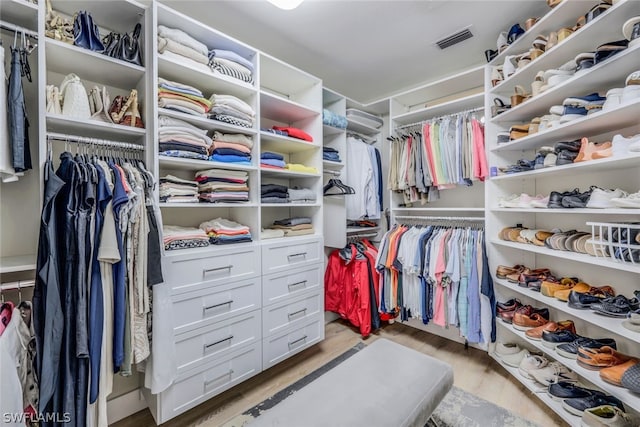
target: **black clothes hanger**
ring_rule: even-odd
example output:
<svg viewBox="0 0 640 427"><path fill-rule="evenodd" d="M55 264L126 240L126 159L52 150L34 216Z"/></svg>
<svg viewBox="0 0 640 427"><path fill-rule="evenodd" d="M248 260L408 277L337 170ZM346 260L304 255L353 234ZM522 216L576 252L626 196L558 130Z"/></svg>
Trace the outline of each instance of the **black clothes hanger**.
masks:
<svg viewBox="0 0 640 427"><path fill-rule="evenodd" d="M323 195L340 195L355 194L355 190L351 187L344 184L338 179L333 178L329 179L328 183L324 186L323 191ZM335 190L337 191L330 191Z"/></svg>

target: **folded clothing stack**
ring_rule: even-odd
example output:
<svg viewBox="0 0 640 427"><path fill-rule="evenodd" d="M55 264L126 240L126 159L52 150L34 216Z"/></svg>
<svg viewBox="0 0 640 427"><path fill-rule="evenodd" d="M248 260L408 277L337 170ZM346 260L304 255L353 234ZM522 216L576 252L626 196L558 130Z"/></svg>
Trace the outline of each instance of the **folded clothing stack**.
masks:
<svg viewBox="0 0 640 427"><path fill-rule="evenodd" d="M202 160L207 160L212 143L211 137L207 136L206 131L198 128L182 120L170 117L164 115L160 115L158 121L159 128L158 132L159 154L165 156L186 158Z"/></svg>
<svg viewBox="0 0 640 427"><path fill-rule="evenodd" d="M274 221L273 225L264 230L263 229L262 238L267 238L282 237L279 232L271 232L267 230L279 230L283 232L285 237L292 237L304 235L314 234L314 230L311 218L307 217L293 217Z"/></svg>
<svg viewBox="0 0 640 427"><path fill-rule="evenodd" d="M341 162L339 151L333 148L329 147L323 147L323 160L326 160L336 162Z"/></svg>
<svg viewBox="0 0 640 427"><path fill-rule="evenodd" d="M218 49L213 49L208 52L209 65L212 70L249 83L253 83L254 66L249 60L230 50Z"/></svg>
<svg viewBox="0 0 640 427"><path fill-rule="evenodd" d="M302 172L306 173L317 174L318 172L317 168L310 166L303 165L303 164L288 163L285 165L285 169L292 170L290 171Z"/></svg>
<svg viewBox="0 0 640 427"><path fill-rule="evenodd" d="M204 230L193 227L187 227L168 225L163 225L163 242L165 250L172 250L205 247L209 246L209 238Z"/></svg>
<svg viewBox="0 0 640 427"><path fill-rule="evenodd" d="M283 185L273 184L261 184L261 203L280 203L284 204L289 202L288 192L289 188Z"/></svg>
<svg viewBox="0 0 640 427"><path fill-rule="evenodd" d="M210 243L214 245L221 244L226 244L248 242L253 241L249 227L231 220L221 218L217 218L212 220L201 223L199 227L208 234Z"/></svg>
<svg viewBox="0 0 640 427"><path fill-rule="evenodd" d="M301 203L315 203L317 199L314 191L308 188L293 187L288 189L288 197L290 202Z"/></svg>
<svg viewBox="0 0 640 427"><path fill-rule="evenodd" d="M187 114L199 116L205 116L211 107L211 101L205 98L201 91L191 86L159 78L158 83L158 107L179 111Z"/></svg>
<svg viewBox="0 0 640 427"><path fill-rule="evenodd" d="M195 68L199 68L209 71L208 64L209 62L207 46L193 38L183 31L178 29L169 28L160 24L158 27L158 52L163 56L172 58L178 61L182 62L186 59L195 64Z"/></svg>
<svg viewBox="0 0 640 427"><path fill-rule="evenodd" d="M284 169L286 164L284 161L284 156L278 153L270 152L266 151L261 153L261 167L265 168L280 169Z"/></svg>
<svg viewBox="0 0 640 427"><path fill-rule="evenodd" d="M242 164L251 165L251 151L253 147L253 140L249 136L242 134L226 134L218 131L214 131L212 141L212 148L210 160L228 163Z"/></svg>
<svg viewBox="0 0 640 427"><path fill-rule="evenodd" d="M165 203L198 203L198 183L194 181L184 180L171 175L167 175L159 178L159 201Z"/></svg>
<svg viewBox="0 0 640 427"><path fill-rule="evenodd" d="M211 119L247 128L252 128L254 123L255 113L251 106L244 101L232 95L225 95L213 94L209 99L211 106L208 117Z"/></svg>
<svg viewBox="0 0 640 427"><path fill-rule="evenodd" d="M249 202L248 172L244 171L239 171L220 169L210 169L203 171L196 172L196 180L198 184L199 197L201 202L212 203L237 202Z"/></svg>
<svg viewBox="0 0 640 427"><path fill-rule="evenodd" d="M282 135L310 142L314 142L312 136L307 133L299 128L291 127L272 126L272 129Z"/></svg>
<svg viewBox="0 0 640 427"><path fill-rule="evenodd" d="M329 126L335 127L341 129L346 129L348 124L346 116L339 115L330 111L331 110L323 109L323 124Z"/></svg>

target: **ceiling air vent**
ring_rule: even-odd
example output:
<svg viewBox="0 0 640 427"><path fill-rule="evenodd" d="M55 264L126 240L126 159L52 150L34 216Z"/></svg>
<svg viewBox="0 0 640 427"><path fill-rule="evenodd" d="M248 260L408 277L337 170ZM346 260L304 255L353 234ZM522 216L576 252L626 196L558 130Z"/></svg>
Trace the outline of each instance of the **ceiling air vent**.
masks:
<svg viewBox="0 0 640 427"><path fill-rule="evenodd" d="M454 45L470 38L474 36L469 29L465 27L465 29L444 38L436 42L440 49L444 49Z"/></svg>

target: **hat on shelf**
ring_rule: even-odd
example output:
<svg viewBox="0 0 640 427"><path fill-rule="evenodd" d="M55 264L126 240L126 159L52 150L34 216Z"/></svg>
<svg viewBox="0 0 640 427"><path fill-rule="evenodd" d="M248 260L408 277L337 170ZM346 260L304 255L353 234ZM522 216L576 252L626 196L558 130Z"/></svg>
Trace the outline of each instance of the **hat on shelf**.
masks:
<svg viewBox="0 0 640 427"><path fill-rule="evenodd" d="M640 41L640 16L636 16L626 21L623 25L622 31L625 38L630 42L629 47L634 45Z"/></svg>

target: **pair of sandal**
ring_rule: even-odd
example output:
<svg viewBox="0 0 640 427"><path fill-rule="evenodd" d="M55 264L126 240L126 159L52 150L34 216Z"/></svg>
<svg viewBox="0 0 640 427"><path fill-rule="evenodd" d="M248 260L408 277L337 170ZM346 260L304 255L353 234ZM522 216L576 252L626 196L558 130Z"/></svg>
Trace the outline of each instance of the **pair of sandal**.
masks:
<svg viewBox="0 0 640 427"><path fill-rule="evenodd" d="M69 20L64 18L52 10L51 0L47 0L46 5L47 11L45 19L45 36L60 41L71 44L74 44L74 34L73 23Z"/></svg>

